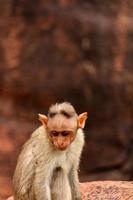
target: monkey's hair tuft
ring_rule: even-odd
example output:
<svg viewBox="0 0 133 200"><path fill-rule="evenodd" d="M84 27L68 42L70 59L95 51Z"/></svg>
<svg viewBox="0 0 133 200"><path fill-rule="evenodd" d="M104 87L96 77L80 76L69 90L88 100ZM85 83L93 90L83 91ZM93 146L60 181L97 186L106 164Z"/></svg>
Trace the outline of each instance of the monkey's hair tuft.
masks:
<svg viewBox="0 0 133 200"><path fill-rule="evenodd" d="M74 108L71 104L72 103L66 102L62 102L64 103L59 103L53 104L50 108L48 113L49 117L53 117L57 114L61 114L67 118L74 117L72 116L76 115L76 112Z"/></svg>

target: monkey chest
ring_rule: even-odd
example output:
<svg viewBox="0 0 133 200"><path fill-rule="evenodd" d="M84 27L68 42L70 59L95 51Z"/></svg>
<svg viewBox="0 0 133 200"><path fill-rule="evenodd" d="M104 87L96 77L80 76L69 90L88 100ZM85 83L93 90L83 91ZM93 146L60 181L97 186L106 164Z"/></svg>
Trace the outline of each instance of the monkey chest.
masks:
<svg viewBox="0 0 133 200"><path fill-rule="evenodd" d="M69 160L69 157L65 154L63 155L61 155L56 158L55 163L55 167L54 168L66 170L64 171L69 172L72 166L72 162L70 158Z"/></svg>
<svg viewBox="0 0 133 200"><path fill-rule="evenodd" d="M57 157L56 158L55 162L55 166L54 168L58 167L63 169L67 172L69 173L70 169L71 171L72 166L77 165L78 165L78 156L77 158L76 154L68 152L65 153Z"/></svg>

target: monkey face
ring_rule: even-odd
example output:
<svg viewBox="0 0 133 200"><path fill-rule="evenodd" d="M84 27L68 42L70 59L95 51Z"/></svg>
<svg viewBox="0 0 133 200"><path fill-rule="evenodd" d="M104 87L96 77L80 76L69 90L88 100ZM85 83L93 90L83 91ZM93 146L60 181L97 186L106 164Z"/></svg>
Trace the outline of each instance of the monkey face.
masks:
<svg viewBox="0 0 133 200"><path fill-rule="evenodd" d="M55 148L56 148L60 150L66 150L73 141L75 138L78 126L77 120L77 116L76 116L69 118L65 118L67 117L60 115L62 114L59 114L53 117L48 119L47 127L47 131L50 139Z"/></svg>
<svg viewBox="0 0 133 200"><path fill-rule="evenodd" d="M55 147L55 148L60 150L63 151L67 149L74 139L76 134L74 132L66 130L62 131L58 132L60 131L56 131L54 130L49 132L50 139L52 143Z"/></svg>

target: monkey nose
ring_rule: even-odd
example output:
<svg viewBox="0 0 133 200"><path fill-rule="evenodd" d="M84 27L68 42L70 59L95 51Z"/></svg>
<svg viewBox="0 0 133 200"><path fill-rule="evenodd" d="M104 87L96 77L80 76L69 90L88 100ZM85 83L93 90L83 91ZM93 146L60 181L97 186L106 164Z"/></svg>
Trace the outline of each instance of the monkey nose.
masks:
<svg viewBox="0 0 133 200"><path fill-rule="evenodd" d="M64 143L63 142L59 144L60 147L64 147Z"/></svg>
<svg viewBox="0 0 133 200"><path fill-rule="evenodd" d="M58 145L60 150L65 150L66 148L66 146L63 142Z"/></svg>

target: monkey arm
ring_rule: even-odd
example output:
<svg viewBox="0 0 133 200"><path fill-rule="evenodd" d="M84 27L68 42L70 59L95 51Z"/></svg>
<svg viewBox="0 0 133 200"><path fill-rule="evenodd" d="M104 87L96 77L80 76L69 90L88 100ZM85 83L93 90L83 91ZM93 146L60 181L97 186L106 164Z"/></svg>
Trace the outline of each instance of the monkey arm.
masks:
<svg viewBox="0 0 133 200"><path fill-rule="evenodd" d="M43 135L44 135L44 129L41 127L34 132L29 140L25 144L21 153L18 160L14 175L13 180L14 200L51 200L50 188L49 187L49 169L45 172L45 168L43 157L45 157L44 154L44 147L47 148L47 145L43 146L42 140L44 142L45 139Z"/></svg>
<svg viewBox="0 0 133 200"><path fill-rule="evenodd" d="M17 200L27 200L31 198L32 197L28 197L34 192L31 192L32 188L32 182L34 178L35 168L34 170L35 165L34 156L32 151L33 147L31 141L29 140L24 146L24 148L21 153L19 157L17 165L15 171L13 179L13 183L14 199Z"/></svg>
<svg viewBox="0 0 133 200"><path fill-rule="evenodd" d="M39 170L37 168L36 174L38 175L35 175L34 184L34 191L35 199L38 200L51 200L51 195L50 188L49 177L47 177L47 176L44 171L44 174L42 170L37 171Z"/></svg>
<svg viewBox="0 0 133 200"><path fill-rule="evenodd" d="M34 196L35 194L35 199L38 200L51 200L51 194L49 184L48 186L47 182L43 184L39 182L37 183L35 180L34 189L35 193Z"/></svg>
<svg viewBox="0 0 133 200"><path fill-rule="evenodd" d="M81 197L79 184L78 173L77 168L73 167L72 168L71 172L70 170L69 178L72 194L72 200L81 200Z"/></svg>

